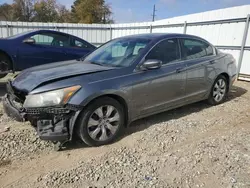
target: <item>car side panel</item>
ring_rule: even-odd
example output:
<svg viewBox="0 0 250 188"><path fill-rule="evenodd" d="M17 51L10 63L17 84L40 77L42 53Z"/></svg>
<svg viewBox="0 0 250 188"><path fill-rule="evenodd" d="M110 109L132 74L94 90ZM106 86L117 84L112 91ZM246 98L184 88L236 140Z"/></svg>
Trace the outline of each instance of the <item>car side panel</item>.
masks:
<svg viewBox="0 0 250 188"><path fill-rule="evenodd" d="M216 79L220 74L227 74L229 77L229 89L230 89L233 82L235 81L237 72L235 60L232 55L223 53L219 53L219 55L218 53L215 59L214 57L214 63L209 66L208 70L211 70L209 71L208 72L208 81L207 79L208 85L208 91L206 96L208 97L212 88L212 86Z"/></svg>
<svg viewBox="0 0 250 188"><path fill-rule="evenodd" d="M187 79L186 96L188 101L197 100L197 101L203 99L205 95L209 92L211 83L209 81L209 75L214 74L215 74L214 71L213 64L216 63L215 56L209 56L211 57L207 57L191 60L186 62L187 66Z"/></svg>
<svg viewBox="0 0 250 188"><path fill-rule="evenodd" d="M65 58L65 54L63 49L54 48L49 46L38 45L34 44L28 44L20 43L18 49L18 64L16 68L18 70L22 70L31 67L45 64L59 61L63 61Z"/></svg>
<svg viewBox="0 0 250 188"><path fill-rule="evenodd" d="M185 64L182 62L177 62L170 65L166 65L161 67L160 69L144 71L139 71L135 78L135 82L133 86L133 100L134 108L137 109L140 116L144 116L146 114L151 114L157 111L160 111L169 107L175 106L179 103L184 99L186 84L186 77Z"/></svg>
<svg viewBox="0 0 250 188"><path fill-rule="evenodd" d="M13 41L15 41L16 50L15 54L16 58L15 66L15 70L22 70L31 67L59 61L71 60L79 58L90 52L92 51L90 50L85 49L83 50L78 50L80 49L61 47L51 46L31 44L26 44L22 43L23 40L32 36L36 34L43 33L51 33L49 32L57 33L53 31L35 31L33 32L25 35L12 40ZM59 34L67 36L71 39L72 36L64 33ZM77 40L81 40L83 39L79 39Z"/></svg>

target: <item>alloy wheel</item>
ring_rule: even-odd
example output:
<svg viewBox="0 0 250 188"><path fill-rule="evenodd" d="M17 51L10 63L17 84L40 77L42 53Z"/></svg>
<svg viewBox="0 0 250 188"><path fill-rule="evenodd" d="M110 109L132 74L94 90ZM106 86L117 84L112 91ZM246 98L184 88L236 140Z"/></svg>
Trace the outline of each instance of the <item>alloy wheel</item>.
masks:
<svg viewBox="0 0 250 188"><path fill-rule="evenodd" d="M224 79L219 79L215 84L213 90L213 97L216 102L220 102L224 97L226 93L226 83Z"/></svg>
<svg viewBox="0 0 250 188"><path fill-rule="evenodd" d="M120 116L118 111L114 106L108 105L106 106L102 106L98 108L93 112L88 121L87 127L88 129L88 133L91 138L96 141L105 141L111 138L117 132L119 125L120 120Z"/></svg>

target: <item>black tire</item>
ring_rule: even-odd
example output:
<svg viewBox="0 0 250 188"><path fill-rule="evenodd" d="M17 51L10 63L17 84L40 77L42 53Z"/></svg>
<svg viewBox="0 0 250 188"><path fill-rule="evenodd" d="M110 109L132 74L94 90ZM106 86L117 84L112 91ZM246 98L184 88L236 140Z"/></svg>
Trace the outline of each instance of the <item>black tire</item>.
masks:
<svg viewBox="0 0 250 188"><path fill-rule="evenodd" d="M221 75L220 74L214 82L211 90L210 93L208 100L208 103L212 105L216 105L220 104L224 102L227 96L228 92L228 81L225 76ZM225 82L225 92L223 96L222 95L221 100L219 97L219 100L216 100L214 93L215 91L216 93L216 85L220 80L221 82L221 80Z"/></svg>
<svg viewBox="0 0 250 188"><path fill-rule="evenodd" d="M10 70L11 68L11 62L8 56L2 53L0 53L0 78L4 78L7 74L8 73L1 73L1 72Z"/></svg>
<svg viewBox="0 0 250 188"><path fill-rule="evenodd" d="M119 136L122 131L124 127L125 119L125 115L123 106L117 101L115 99L108 97L103 97L95 100L90 104L84 110L80 115L80 116L77 122L77 127L76 132L80 139L84 142L89 146L99 146L108 144L113 142ZM109 132L112 136L106 140L104 141L98 140L94 140L90 135L88 126L89 120L93 115L96 110L103 106L113 106L118 114L119 114L119 121L117 121L117 126L116 131L113 135ZM101 131L97 134L102 134L102 128ZM100 126L99 124L95 127Z"/></svg>

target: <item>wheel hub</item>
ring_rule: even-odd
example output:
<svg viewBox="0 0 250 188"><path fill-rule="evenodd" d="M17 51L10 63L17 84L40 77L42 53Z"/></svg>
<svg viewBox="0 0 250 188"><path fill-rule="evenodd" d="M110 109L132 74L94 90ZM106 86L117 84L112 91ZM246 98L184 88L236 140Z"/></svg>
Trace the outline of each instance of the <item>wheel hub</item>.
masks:
<svg viewBox="0 0 250 188"><path fill-rule="evenodd" d="M225 80L221 79L219 79L214 86L213 93L213 97L216 102L220 102L224 97L226 93L226 84Z"/></svg>
<svg viewBox="0 0 250 188"><path fill-rule="evenodd" d="M116 132L119 126L120 116L117 109L115 107L111 106L101 106L93 112L89 119L88 124L88 133L91 138L97 141L104 141L112 137Z"/></svg>

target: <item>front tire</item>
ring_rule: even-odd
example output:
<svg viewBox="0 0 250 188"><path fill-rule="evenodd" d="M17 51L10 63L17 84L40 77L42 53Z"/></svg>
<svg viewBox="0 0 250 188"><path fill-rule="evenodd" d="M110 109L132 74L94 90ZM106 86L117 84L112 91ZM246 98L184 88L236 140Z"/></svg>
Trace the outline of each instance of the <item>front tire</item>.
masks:
<svg viewBox="0 0 250 188"><path fill-rule="evenodd" d="M223 75L219 75L215 81L213 85L208 99L208 103L212 105L216 105L220 104L224 102L228 93L228 80Z"/></svg>
<svg viewBox="0 0 250 188"><path fill-rule="evenodd" d="M83 142L90 146L99 146L108 144L114 141L119 135L124 127L125 117L123 106L117 101L115 99L108 97L103 97L94 101L89 105L87 107L82 113L79 120L77 125L78 129L77 128L77 133Z"/></svg>

